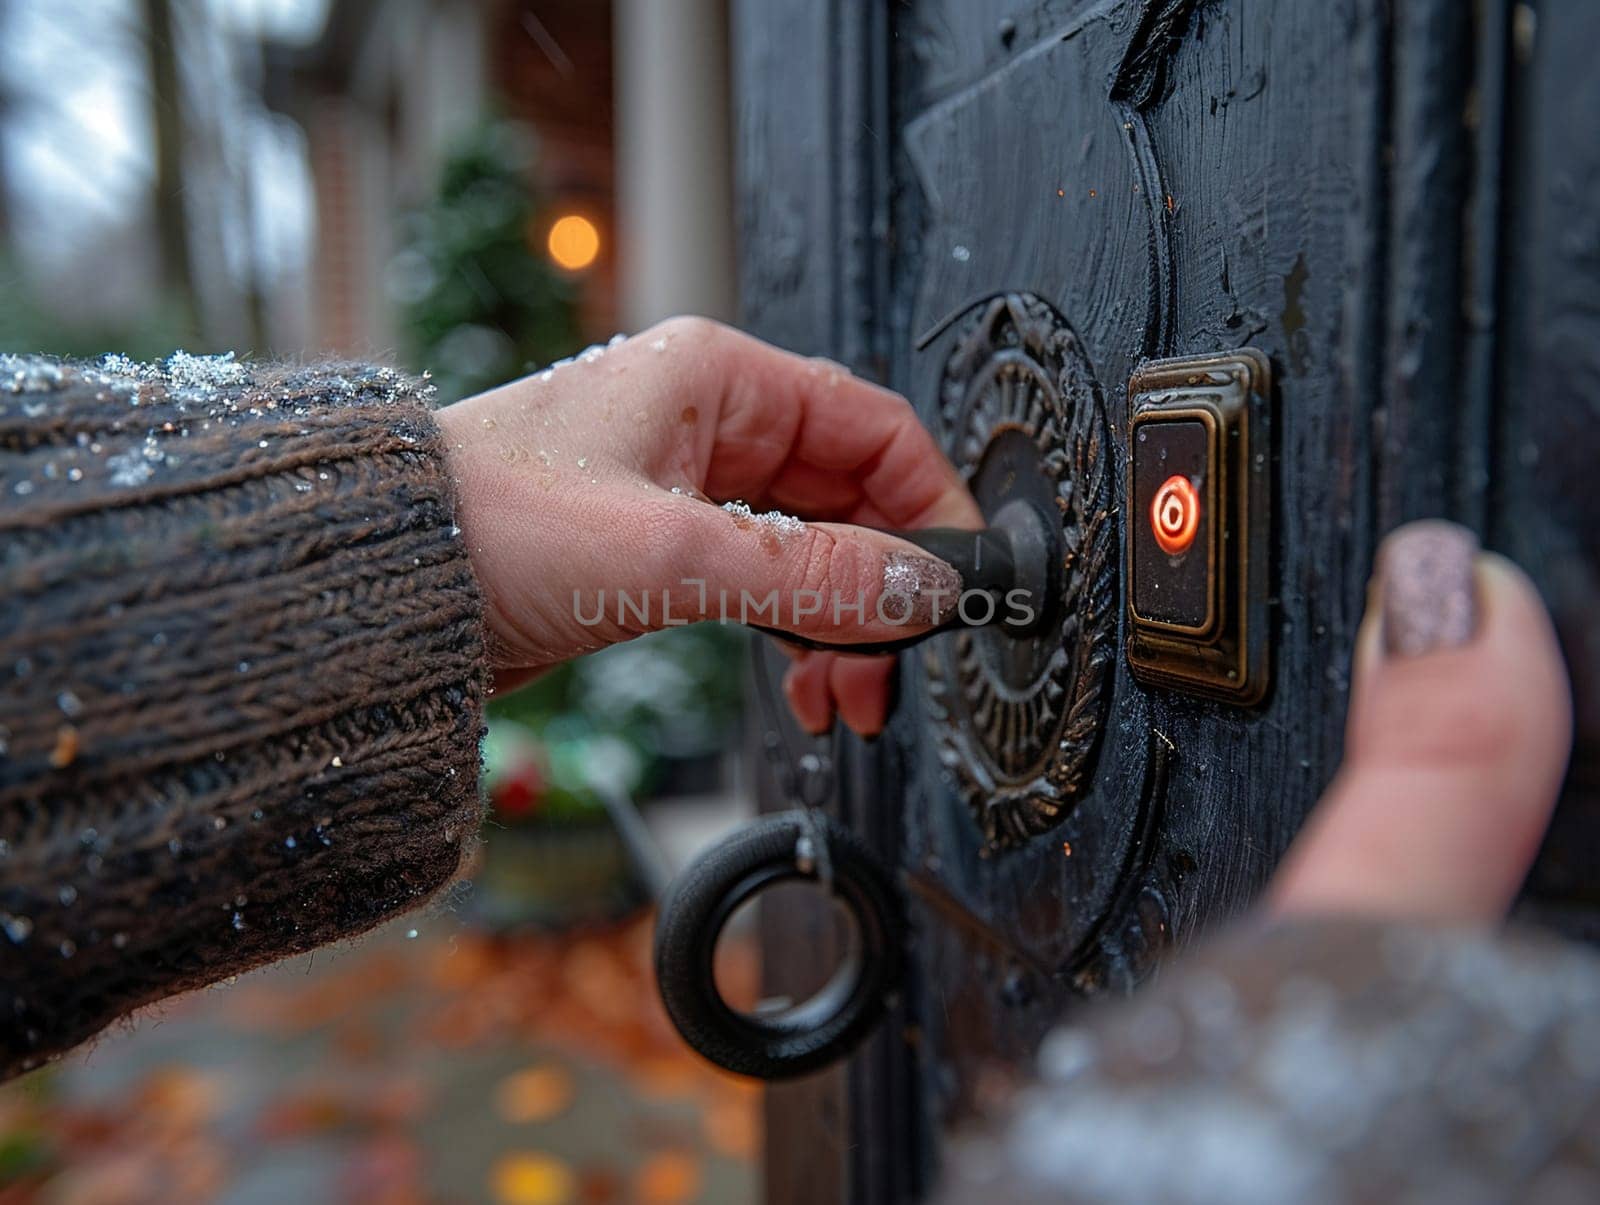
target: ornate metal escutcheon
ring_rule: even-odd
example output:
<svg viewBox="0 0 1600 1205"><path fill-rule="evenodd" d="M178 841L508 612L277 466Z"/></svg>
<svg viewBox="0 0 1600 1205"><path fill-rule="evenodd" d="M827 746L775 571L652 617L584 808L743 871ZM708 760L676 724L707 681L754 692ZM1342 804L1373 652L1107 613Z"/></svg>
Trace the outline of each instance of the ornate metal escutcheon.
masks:
<svg viewBox="0 0 1600 1205"><path fill-rule="evenodd" d="M1118 546L1113 508L1113 446L1099 384L1074 332L1054 307L1031 293L1007 293L974 305L945 364L939 402L940 435L990 522L1021 506L1037 511L1055 546L1043 598L1029 600L1038 616L1024 638L995 627L962 631L927 646L924 654L939 753L991 848L1013 847L1061 822L1089 785L1109 701L1116 655Z"/></svg>

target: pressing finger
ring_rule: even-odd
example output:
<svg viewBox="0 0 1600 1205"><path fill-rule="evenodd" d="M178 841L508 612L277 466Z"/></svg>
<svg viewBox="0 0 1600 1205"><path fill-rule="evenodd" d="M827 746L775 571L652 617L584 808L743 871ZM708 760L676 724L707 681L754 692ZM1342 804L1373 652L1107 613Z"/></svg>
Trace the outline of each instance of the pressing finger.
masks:
<svg viewBox="0 0 1600 1205"><path fill-rule="evenodd" d="M1471 533L1449 524L1428 521L1403 527L1386 541L1358 645L1344 763L1272 885L1271 906L1280 913L1348 912L1454 921L1488 921L1504 915L1532 862L1559 790L1571 743L1570 691L1550 620L1532 584L1513 564L1480 554Z"/></svg>

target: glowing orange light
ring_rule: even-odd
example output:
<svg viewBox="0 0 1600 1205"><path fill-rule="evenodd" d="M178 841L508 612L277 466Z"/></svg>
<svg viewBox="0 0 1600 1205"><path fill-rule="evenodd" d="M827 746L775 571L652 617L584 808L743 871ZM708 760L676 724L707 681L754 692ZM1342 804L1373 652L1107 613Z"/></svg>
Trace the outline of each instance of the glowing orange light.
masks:
<svg viewBox="0 0 1600 1205"><path fill-rule="evenodd" d="M1151 505L1150 517L1153 534L1159 547L1171 556L1181 554L1191 547L1196 537L1200 516L1200 501L1197 491L1189 479L1181 475L1174 475L1166 480L1157 491Z"/></svg>
<svg viewBox="0 0 1600 1205"><path fill-rule="evenodd" d="M550 228L547 240L549 254L556 264L569 271L581 271L594 263L600 251L600 234L594 223L581 215L569 214L557 219Z"/></svg>

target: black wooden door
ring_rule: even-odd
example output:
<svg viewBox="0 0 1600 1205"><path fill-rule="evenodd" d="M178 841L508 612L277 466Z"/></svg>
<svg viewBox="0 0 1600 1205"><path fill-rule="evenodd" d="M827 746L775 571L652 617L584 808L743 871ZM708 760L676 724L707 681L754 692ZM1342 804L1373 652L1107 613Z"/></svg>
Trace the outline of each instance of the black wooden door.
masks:
<svg viewBox="0 0 1600 1205"><path fill-rule="evenodd" d="M832 357L907 394L978 488L997 440L1016 440L1061 516L1068 604L1057 627L1018 648L953 636L906 657L895 723L879 743L807 739L784 719L772 663L757 665L763 805L824 802L901 867L914 912L913 980L895 1015L849 1067L769 1090L768 1198L776 1203L916 1200L937 1167L941 1130L1010 1082L1046 1026L1079 996L1129 989L1163 951L1242 908L1262 885L1338 763L1349 657L1378 537L1404 519L1441 514L1470 524L1532 569L1556 611L1578 690L1580 740L1566 802L1533 882L1529 909L1592 932L1600 895L1596 738L1600 738L1600 633L1591 602L1600 574L1600 516L1592 499L1600 387L1600 82L1584 56L1600 39L1600 10L1585 0L904 0L743 0L735 5L743 300L748 326L784 346ZM1245 708L1135 682L1126 660L1128 381L1141 362L1250 347L1266 353L1273 369L1266 593L1271 669L1265 701ZM764 920L769 988L786 995L832 956L831 921L791 909Z"/></svg>

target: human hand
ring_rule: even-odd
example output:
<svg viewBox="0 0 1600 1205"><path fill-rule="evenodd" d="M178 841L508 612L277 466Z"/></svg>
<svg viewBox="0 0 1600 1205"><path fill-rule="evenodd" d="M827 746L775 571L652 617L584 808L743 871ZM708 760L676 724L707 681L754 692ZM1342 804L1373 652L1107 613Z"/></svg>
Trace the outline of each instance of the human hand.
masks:
<svg viewBox="0 0 1600 1205"><path fill-rule="evenodd" d="M1550 620L1534 587L1519 568L1499 556L1481 553L1471 532L1451 524L1431 520L1401 527L1384 542L1356 646L1344 762L1274 879L1266 906L1277 915L1356 914L1403 920L1488 922L1504 916L1531 865L1558 794L1572 742L1570 688Z"/></svg>
<svg viewBox="0 0 1600 1205"><path fill-rule="evenodd" d="M1533 859L1560 785L1572 734L1568 685L1549 619L1528 579L1505 559L1480 553L1470 532L1443 522L1403 526L1384 542L1356 647L1344 762L1270 886L1262 916L1189 951L1134 995L1082 1013L1044 1043L1034 1082L1011 1113L948 1145L942 1202L1074 1200L1085 1184L1102 1201L1584 1199L1589 1184L1566 1158L1576 1117L1593 1116L1596 1078L1572 1053L1588 1031L1600 972L1591 952L1532 935L1486 932L1506 913ZM1146 1149L1171 1156L1133 1165L1125 1153ZM1517 1142L1480 1140L1511 1129Z"/></svg>
<svg viewBox="0 0 1600 1205"><path fill-rule="evenodd" d="M854 377L838 364L791 355L709 320L679 317L605 349L450 406L438 414L457 486L459 518L485 598L497 686L509 687L574 656L685 620L730 617L837 643L871 643L902 638L939 622L955 604L961 580L947 564L874 528L979 527L983 519L958 476L902 397ZM793 651L784 689L801 724L812 732L826 731L835 712L863 736L882 731L888 707L893 658ZM887 593L909 598L910 620L902 625L880 619L878 600ZM880 614L895 621L909 609L897 597ZM774 591L778 616L760 607ZM733 513L716 504L737 502L750 510ZM772 509L807 521L763 514Z"/></svg>

